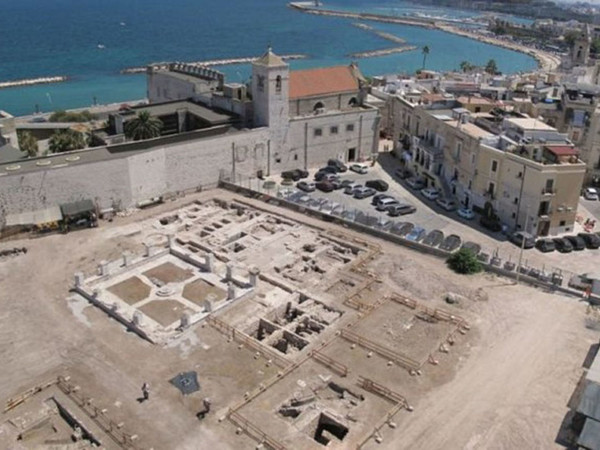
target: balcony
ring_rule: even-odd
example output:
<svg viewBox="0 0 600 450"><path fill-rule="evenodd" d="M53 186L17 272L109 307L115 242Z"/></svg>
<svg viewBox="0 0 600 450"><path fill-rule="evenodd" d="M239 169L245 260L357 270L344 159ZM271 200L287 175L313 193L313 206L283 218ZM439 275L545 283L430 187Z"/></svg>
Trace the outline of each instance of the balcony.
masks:
<svg viewBox="0 0 600 450"><path fill-rule="evenodd" d="M556 194L556 189L553 187L549 187L551 188L545 187L547 188L543 188L541 194L543 196L552 196Z"/></svg>

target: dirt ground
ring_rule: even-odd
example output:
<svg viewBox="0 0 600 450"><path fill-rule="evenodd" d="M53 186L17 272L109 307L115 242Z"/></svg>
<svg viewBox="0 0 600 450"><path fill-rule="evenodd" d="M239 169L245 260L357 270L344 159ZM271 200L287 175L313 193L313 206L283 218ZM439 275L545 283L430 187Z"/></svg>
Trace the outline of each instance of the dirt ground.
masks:
<svg viewBox="0 0 600 450"><path fill-rule="evenodd" d="M132 305L150 296L151 288L139 278L134 276L107 288L107 290L114 294L127 303L127 304Z"/></svg>
<svg viewBox="0 0 600 450"><path fill-rule="evenodd" d="M4 370L0 370L0 403L52 375L68 373L117 422L124 421L126 429L139 435L139 446L153 449L253 448L257 445L243 434L238 436L229 421L217 422L228 406L240 400L246 393L276 374L278 368L226 339L208 325L191 330L171 346L164 349L144 341L90 305L67 300L75 271L94 272L99 261L118 259L124 251L143 253L142 242L161 230L143 221L187 203L196 198L231 197L230 192L214 191L191 196L109 222L101 222L99 228L0 243L0 248L26 246L29 253L0 261L0 357ZM425 366L423 376L412 377L398 367L390 367L379 357L366 358L366 352L339 338L325 352L351 366L357 374L366 373L405 396L415 408L412 414L402 410L394 418L398 428L382 428L383 444L368 443L365 448L416 449L539 449L562 448L555 440L567 411L567 403L582 372L582 365L590 346L599 341L599 333L585 328L586 305L578 300L512 284L508 280L485 274L465 278L450 272L442 261L383 241L371 240L382 245L383 255L369 267L381 275L384 287L434 307L441 307L467 318L473 330L459 340L448 355L439 355L439 366ZM177 373L196 369L202 390L185 398L167 381ZM203 395L212 397L214 412L200 423L195 415L201 407ZM446 305L442 298L448 290L468 297L457 305ZM143 381L151 383L150 401L144 404L137 401ZM278 209L286 215L323 227L335 226ZM257 202L261 207L278 210L272 206Z"/></svg>
<svg viewBox="0 0 600 450"><path fill-rule="evenodd" d="M211 294L215 295L215 300L219 301L224 299L227 296L225 291L209 283L202 279L198 279L186 285L183 290L182 296L188 300L199 306L203 306L204 300Z"/></svg>
<svg viewBox="0 0 600 450"><path fill-rule="evenodd" d="M144 272L144 275L150 279L154 278L165 284L176 282L181 282L193 277L194 274L192 270L186 270L179 267L172 263L168 262Z"/></svg>
<svg viewBox="0 0 600 450"><path fill-rule="evenodd" d="M186 313L194 314L192 311L176 300L170 299L160 299L148 302L139 308L142 312L160 324L164 327L168 326L179 320Z"/></svg>

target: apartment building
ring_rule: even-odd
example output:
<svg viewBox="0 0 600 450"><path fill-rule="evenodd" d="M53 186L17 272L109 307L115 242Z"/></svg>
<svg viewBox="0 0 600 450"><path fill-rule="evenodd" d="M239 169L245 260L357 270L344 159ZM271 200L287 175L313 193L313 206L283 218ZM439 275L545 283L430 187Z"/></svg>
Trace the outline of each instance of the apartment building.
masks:
<svg viewBox="0 0 600 450"><path fill-rule="evenodd" d="M394 104L389 109L393 117L392 134L397 145L396 153L415 174L423 178L427 185L440 189L445 196L455 198L464 206L479 212L491 207L505 230L525 230L535 235L551 235L572 231L575 219L579 195L585 174L586 165L579 158L579 151L571 144L566 135L538 120L526 117L515 117L486 113L474 113L464 108L445 109L447 102L425 106L396 96L389 99Z"/></svg>

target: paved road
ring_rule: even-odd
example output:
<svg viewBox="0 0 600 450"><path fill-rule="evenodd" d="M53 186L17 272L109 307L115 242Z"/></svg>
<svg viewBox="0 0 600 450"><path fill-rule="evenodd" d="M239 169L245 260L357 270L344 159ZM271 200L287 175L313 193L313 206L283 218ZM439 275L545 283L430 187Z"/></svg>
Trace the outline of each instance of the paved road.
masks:
<svg viewBox="0 0 600 450"><path fill-rule="evenodd" d="M381 154L378 163L369 169L369 173L364 175L347 172L341 175L341 179L353 179L363 184L367 180L380 178L389 183L390 189L385 193L395 197L402 203L412 204L418 208L416 213L391 219L386 213L378 212L371 204L371 198L359 200L345 194L340 190L329 193L318 191L308 194L311 198L319 198L344 205L346 210L358 210L371 215L399 222L411 222L424 228L428 231L436 229L443 231L445 235L454 234L460 235L463 241L471 241L479 243L487 254L497 253L503 260L518 261L520 249L509 241L502 233L492 233L479 225L478 219L467 221L461 218L454 212L448 212L439 207L435 202L428 200L417 191L410 188L392 175L399 166L398 160L386 154ZM548 271L559 269L566 273L566 278L572 273L585 273L599 261L600 250L586 250L569 254L562 254L555 252L544 254L535 249L530 249L523 252L523 264ZM600 202L591 202L583 200L580 212L585 218L593 214L600 220ZM576 223L575 233L583 231ZM317 169L310 170L310 180ZM276 181L281 181L280 177L272 177Z"/></svg>

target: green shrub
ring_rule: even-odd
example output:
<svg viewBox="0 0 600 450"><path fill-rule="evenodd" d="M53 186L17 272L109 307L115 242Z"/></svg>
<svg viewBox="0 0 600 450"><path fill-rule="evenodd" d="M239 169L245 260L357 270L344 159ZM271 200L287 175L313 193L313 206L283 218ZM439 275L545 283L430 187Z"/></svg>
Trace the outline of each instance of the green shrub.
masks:
<svg viewBox="0 0 600 450"><path fill-rule="evenodd" d="M458 273L465 274L471 274L479 272L482 270L482 264L478 261L476 256L471 250L463 248L449 257L447 261L448 266L453 270Z"/></svg>

